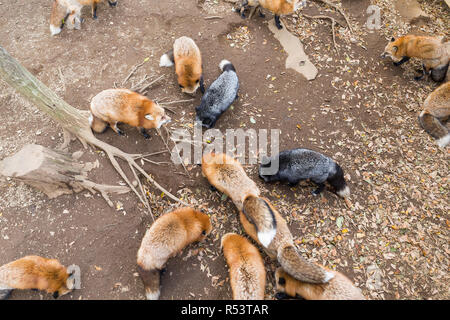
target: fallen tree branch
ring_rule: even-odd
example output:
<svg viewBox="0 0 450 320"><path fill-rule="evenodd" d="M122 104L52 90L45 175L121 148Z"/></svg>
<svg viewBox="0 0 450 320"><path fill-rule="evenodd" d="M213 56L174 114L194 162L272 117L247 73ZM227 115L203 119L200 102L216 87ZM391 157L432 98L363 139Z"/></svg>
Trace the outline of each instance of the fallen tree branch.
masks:
<svg viewBox="0 0 450 320"><path fill-rule="evenodd" d="M146 91L155 83L162 79L165 76L163 75L160 76L154 80L151 81L151 82L144 84L139 87L133 87L129 90L134 91L140 94L145 95Z"/></svg>
<svg viewBox="0 0 450 320"><path fill-rule="evenodd" d="M86 149L87 144L100 148L105 152L114 168L152 215L151 209L148 203L144 198L146 196L144 192L136 189L122 169L116 159L119 158L126 162L131 169L141 174L153 184L157 188L171 199L184 205L189 205L173 195L159 184L140 166L134 161L139 155L126 153L119 149L111 145L96 138L93 134L88 121L88 112L83 112L69 105L22 66L13 58L8 53L4 48L0 46L0 77L41 111L49 116L60 125L68 133L65 137L73 136L78 138Z"/></svg>
<svg viewBox="0 0 450 320"><path fill-rule="evenodd" d="M181 103L190 102L194 101L194 99L188 99L186 100L181 100L169 102L160 102L159 104L163 106L168 105Z"/></svg>
<svg viewBox="0 0 450 320"><path fill-rule="evenodd" d="M342 24L332 17L324 15L309 16L309 15L304 14L302 15L310 19L327 19L331 20L332 24L332 32L334 47L337 52L338 50L337 44L336 42L335 29L335 25L338 24L342 26Z"/></svg>
<svg viewBox="0 0 450 320"><path fill-rule="evenodd" d="M109 197L109 193L115 193L120 194L129 192L130 188L123 186L115 186L98 184L87 179L87 173L98 166L98 161L84 164L77 161L78 157L59 150L54 150L35 144L30 144L25 146L17 153L0 161L0 174L21 181L38 189L50 198L54 198L64 194L70 194L79 192L85 189L94 194L98 191L112 208L113 204Z"/></svg>
<svg viewBox="0 0 450 320"><path fill-rule="evenodd" d="M351 33L353 34L353 30L351 25L349 19L343 10L335 4L329 1L325 0L314 0L314 1L323 3L331 7L332 7L340 13L344 18L346 22Z"/></svg>
<svg viewBox="0 0 450 320"><path fill-rule="evenodd" d="M144 63L148 61L149 60L144 60L143 62L138 64L134 66L126 78L122 81L121 85L124 86L125 84L134 74Z"/></svg>

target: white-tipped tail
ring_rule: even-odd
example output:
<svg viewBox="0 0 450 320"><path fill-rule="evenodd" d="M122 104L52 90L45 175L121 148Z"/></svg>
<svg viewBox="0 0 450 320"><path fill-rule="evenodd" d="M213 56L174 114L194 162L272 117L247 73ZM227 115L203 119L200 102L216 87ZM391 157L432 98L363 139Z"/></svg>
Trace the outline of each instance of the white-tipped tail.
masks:
<svg viewBox="0 0 450 320"><path fill-rule="evenodd" d="M91 112L88 119L90 126L92 126L94 119L92 114Z"/></svg>
<svg viewBox="0 0 450 320"><path fill-rule="evenodd" d="M231 62L225 59L221 61L219 65L220 70L223 71L223 68L226 66L224 65L231 64Z"/></svg>
<svg viewBox="0 0 450 320"><path fill-rule="evenodd" d="M335 274L331 272L327 271L325 273L324 283L327 283L328 282L335 277Z"/></svg>
<svg viewBox="0 0 450 320"><path fill-rule="evenodd" d="M445 136L437 140L436 139L436 143L437 143L439 147L445 147L448 143L449 145L450 139L450 133Z"/></svg>
<svg viewBox="0 0 450 320"><path fill-rule="evenodd" d="M167 54L165 54L161 56L160 61L160 67L169 67L173 66L173 62L172 62Z"/></svg>
<svg viewBox="0 0 450 320"><path fill-rule="evenodd" d="M341 190L337 191L337 194L341 197L346 198L350 196L350 190L348 186L345 186L345 188Z"/></svg>
<svg viewBox="0 0 450 320"><path fill-rule="evenodd" d="M155 292L146 291L146 296L147 300L158 300L160 295L160 290L159 290Z"/></svg>
<svg viewBox="0 0 450 320"><path fill-rule="evenodd" d="M56 27L52 25L50 25L50 27L51 35L53 36L60 33L63 30L59 27Z"/></svg>
<svg viewBox="0 0 450 320"><path fill-rule="evenodd" d="M263 246L267 248L270 244L274 238L276 234L276 229L271 229L271 230L263 232L258 232L257 237L258 235L258 239Z"/></svg>

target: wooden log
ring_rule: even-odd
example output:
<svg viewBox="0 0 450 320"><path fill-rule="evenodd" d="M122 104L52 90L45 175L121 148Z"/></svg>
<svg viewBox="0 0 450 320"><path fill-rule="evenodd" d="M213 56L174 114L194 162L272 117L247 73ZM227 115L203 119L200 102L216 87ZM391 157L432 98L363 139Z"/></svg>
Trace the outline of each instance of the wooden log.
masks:
<svg viewBox="0 0 450 320"><path fill-rule="evenodd" d="M114 186L97 184L87 179L87 175L89 171L98 166L98 161L91 163L82 163L68 153L58 150L54 150L35 144L30 144L25 146L17 153L0 161L0 174L23 182L38 189L44 193L50 198L54 198L64 194L72 194L86 189L95 194L96 190L101 193L110 206L114 206L109 198L108 193L125 193L130 191L129 187L119 186Z"/></svg>

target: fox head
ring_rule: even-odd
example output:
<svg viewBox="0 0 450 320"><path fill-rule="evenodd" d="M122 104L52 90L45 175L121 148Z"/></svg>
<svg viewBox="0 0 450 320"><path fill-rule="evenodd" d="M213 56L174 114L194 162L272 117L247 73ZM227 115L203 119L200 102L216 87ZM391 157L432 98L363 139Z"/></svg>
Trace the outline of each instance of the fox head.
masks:
<svg viewBox="0 0 450 320"><path fill-rule="evenodd" d="M403 57L399 55L398 56L399 45L400 39L398 39L392 38L385 48L385 49L382 55L381 56L382 59L389 57L395 62L396 62L400 61Z"/></svg>
<svg viewBox="0 0 450 320"><path fill-rule="evenodd" d="M152 101L149 100L146 104L145 102L144 110L143 119L141 119L142 123L140 126L146 129L159 128L163 125L170 122L171 118L165 114L165 109L160 106Z"/></svg>
<svg viewBox="0 0 450 320"><path fill-rule="evenodd" d="M61 284L60 288L56 291L53 292L53 297L56 299L61 296L65 295L73 291L74 288L75 290L75 271L71 272L73 273L67 274L67 279L61 283Z"/></svg>
<svg viewBox="0 0 450 320"><path fill-rule="evenodd" d="M272 164L271 160L269 157L265 156L263 156L259 170L259 177L265 181L265 182L269 182L278 181L279 179L279 172L275 173L277 174L270 175L266 175L261 172L263 172L262 168L270 168Z"/></svg>
<svg viewBox="0 0 450 320"><path fill-rule="evenodd" d="M276 287L277 292L276 297L278 299L284 299L290 297L295 297L297 296L295 290L295 283L297 280L288 275L281 267L277 268L277 269L275 273Z"/></svg>
<svg viewBox="0 0 450 320"><path fill-rule="evenodd" d="M212 229L212 225L210 219L208 215L199 211L196 211L196 216L201 226L201 232L197 241L201 242L202 241L211 233Z"/></svg>
<svg viewBox="0 0 450 320"><path fill-rule="evenodd" d="M202 72L201 61L197 61L192 58L182 59L179 63L176 63L176 71L178 78L178 83L183 93L194 94L199 87L203 93L204 92L204 88Z"/></svg>

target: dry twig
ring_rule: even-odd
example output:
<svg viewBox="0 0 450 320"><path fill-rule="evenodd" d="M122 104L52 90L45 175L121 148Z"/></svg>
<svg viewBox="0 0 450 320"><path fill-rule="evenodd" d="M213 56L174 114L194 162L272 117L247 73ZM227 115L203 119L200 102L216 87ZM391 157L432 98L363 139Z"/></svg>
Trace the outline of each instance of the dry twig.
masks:
<svg viewBox="0 0 450 320"><path fill-rule="evenodd" d="M349 19L343 10L335 4L326 0L315 0L313 1L318 1L327 5L334 8L336 10L343 16L346 21L347 24L351 33L353 34L353 30L349 21Z"/></svg>

